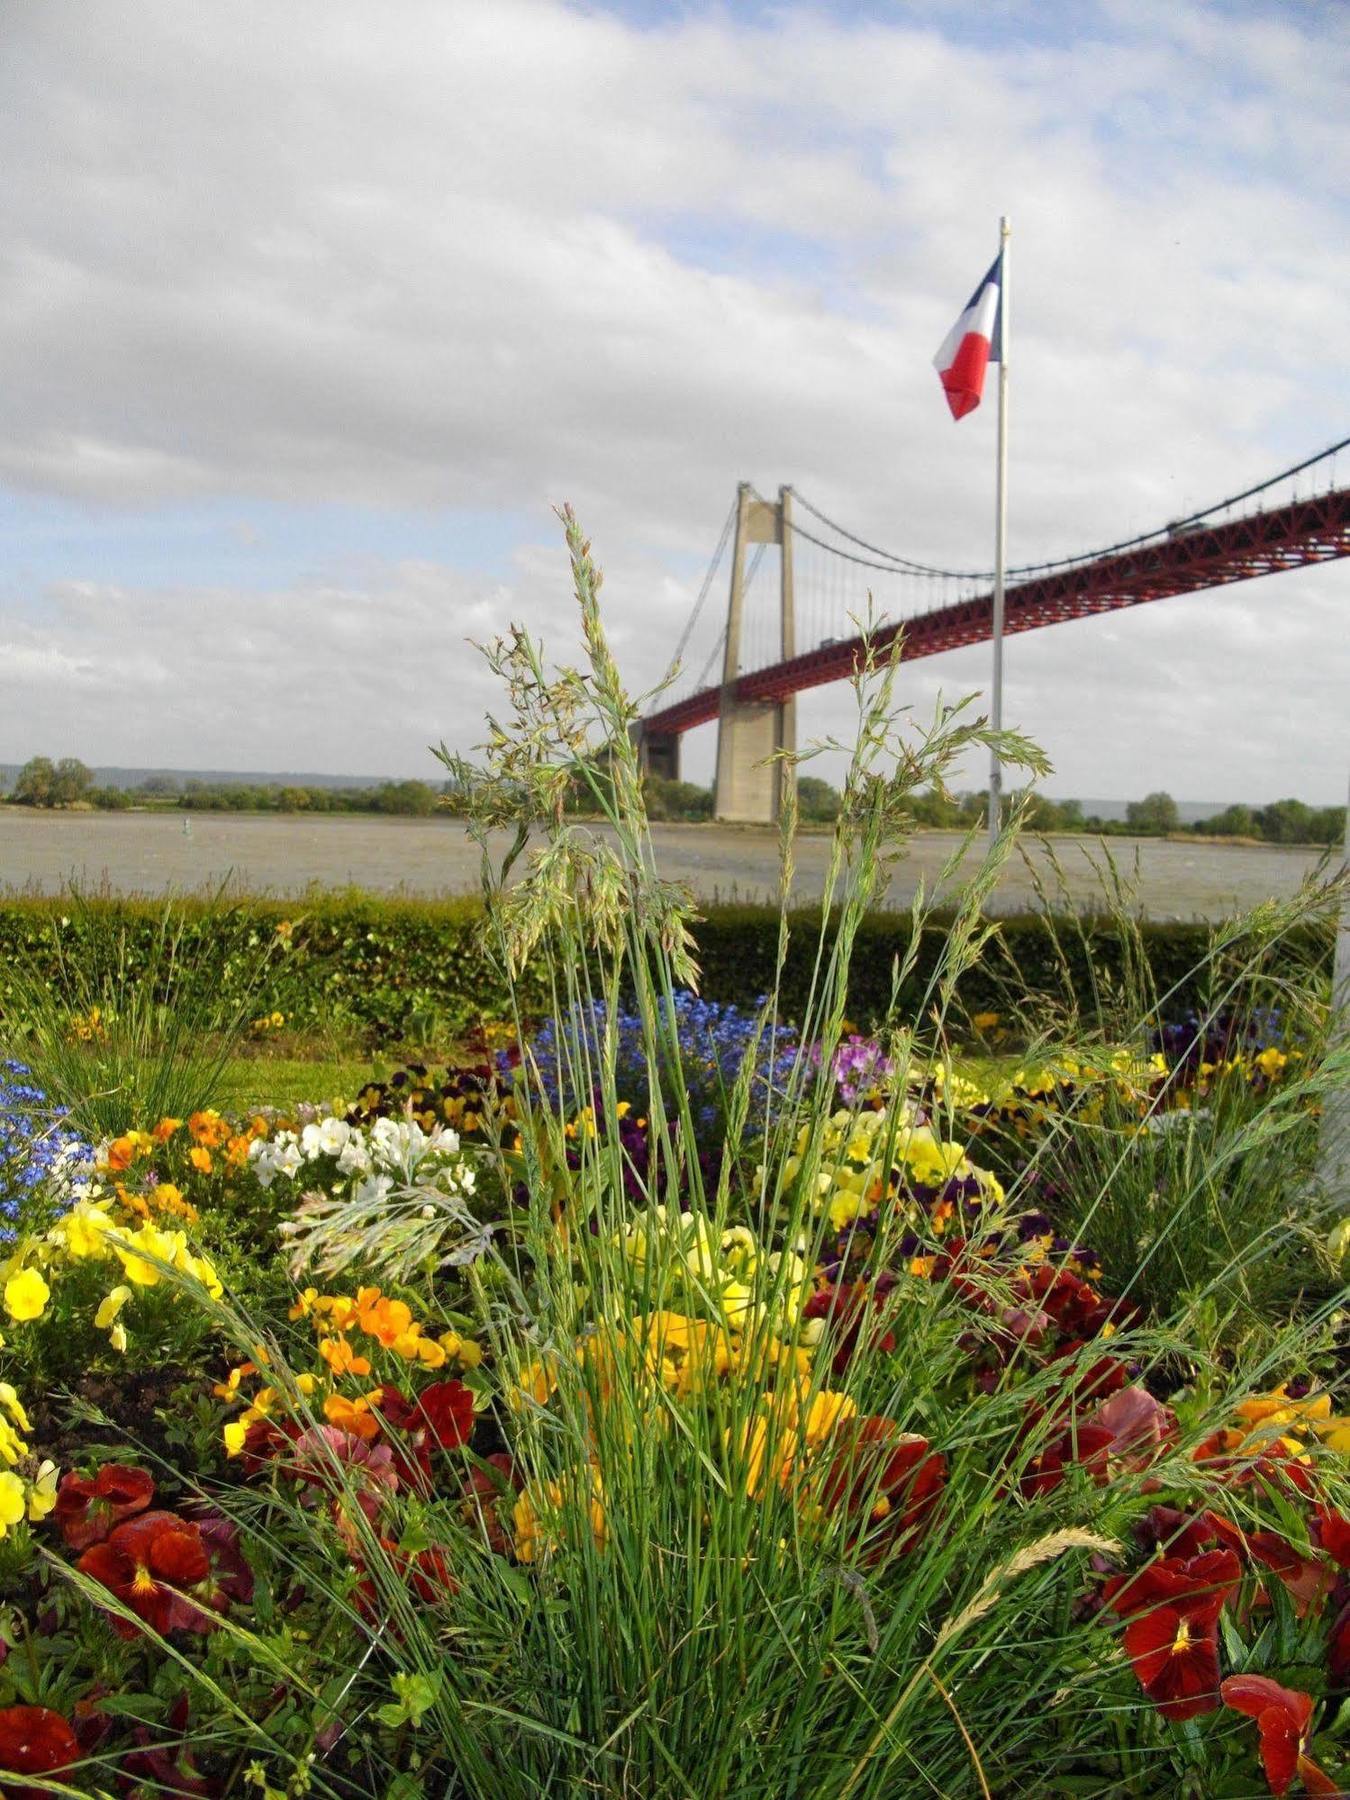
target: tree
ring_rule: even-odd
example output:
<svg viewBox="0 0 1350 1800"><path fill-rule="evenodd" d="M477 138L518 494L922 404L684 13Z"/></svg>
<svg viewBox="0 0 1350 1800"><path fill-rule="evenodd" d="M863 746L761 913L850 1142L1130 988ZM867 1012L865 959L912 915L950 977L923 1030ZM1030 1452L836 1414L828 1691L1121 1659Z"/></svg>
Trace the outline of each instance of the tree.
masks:
<svg viewBox="0 0 1350 1800"><path fill-rule="evenodd" d="M1165 835L1179 829L1180 819L1176 803L1168 792L1158 791L1148 795L1141 801L1127 803L1126 822L1133 830L1146 835Z"/></svg>
<svg viewBox="0 0 1350 1800"><path fill-rule="evenodd" d="M50 758L39 756L29 760L20 771L14 787L13 799L16 803L37 807L49 807L55 804L53 796L56 779L56 769Z"/></svg>
<svg viewBox="0 0 1350 1800"><path fill-rule="evenodd" d="M377 792L374 806L378 812L427 817L435 811L438 797L429 785L417 779L384 783Z"/></svg>
<svg viewBox="0 0 1350 1800"><path fill-rule="evenodd" d="M1262 836L1268 841L1287 844L1306 843L1313 841L1315 817L1313 809L1296 799L1289 798L1277 801L1261 809L1257 814Z"/></svg>
<svg viewBox="0 0 1350 1800"><path fill-rule="evenodd" d="M1196 822L1195 830L1206 835L1252 838L1260 837L1260 829L1256 817L1251 808L1244 804L1236 803L1227 807L1210 819Z"/></svg>
<svg viewBox="0 0 1350 1800"><path fill-rule="evenodd" d="M92 771L77 758L67 757L61 759L56 765L54 773L54 805L70 805L86 798L94 783Z"/></svg>
<svg viewBox="0 0 1350 1800"><path fill-rule="evenodd" d="M800 775L797 780L799 817L805 822L831 823L838 818L841 804L841 795L830 783L819 777Z"/></svg>

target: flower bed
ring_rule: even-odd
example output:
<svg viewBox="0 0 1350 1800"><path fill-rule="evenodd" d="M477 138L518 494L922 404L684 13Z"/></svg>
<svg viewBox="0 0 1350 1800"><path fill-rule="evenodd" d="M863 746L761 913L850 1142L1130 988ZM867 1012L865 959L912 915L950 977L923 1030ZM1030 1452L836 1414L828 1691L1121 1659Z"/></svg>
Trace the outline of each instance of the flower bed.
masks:
<svg viewBox="0 0 1350 1800"><path fill-rule="evenodd" d="M800 1008L783 1005L783 952L760 1005L696 1000L693 925L679 895L651 876L626 707L598 630L590 556L568 522L592 665L549 684L522 636L493 652L516 706L472 801L480 825L554 822L485 909L517 1021L549 993L545 1024L443 1072L411 1067L336 1106L228 1117L203 1093L168 1117L132 1117L50 1166L35 1149L41 1095L18 1095L12 1236L0 1275L0 1790L104 1795L328 1796L340 1800L536 1800L537 1795L887 1800L899 1792L978 1796L1336 1794L1346 1785L1350 1686L1350 1518L1343 1241L1309 1183L1319 1098L1346 1073L1319 1036L1316 986L1290 961L1278 1042L1260 1008L1204 1012L1177 1037L1073 1040L1013 1059L985 1014L958 1055L953 994L987 949L977 893L945 934L949 965L876 1041L846 1024L850 961L911 783L929 783L989 732L948 717L894 765L888 690L868 709L841 822L833 923L817 937ZM580 832L552 802L575 781L586 718L603 725L610 754L589 775L614 815L610 840ZM1004 761L1036 760L1017 739L999 739Z"/></svg>

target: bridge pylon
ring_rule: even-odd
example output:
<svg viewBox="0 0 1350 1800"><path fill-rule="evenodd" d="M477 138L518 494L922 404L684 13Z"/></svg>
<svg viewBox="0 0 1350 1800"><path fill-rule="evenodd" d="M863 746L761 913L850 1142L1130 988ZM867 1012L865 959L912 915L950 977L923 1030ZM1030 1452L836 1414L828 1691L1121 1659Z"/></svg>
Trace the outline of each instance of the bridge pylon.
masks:
<svg viewBox="0 0 1350 1800"><path fill-rule="evenodd" d="M761 500L744 481L739 486L718 719L718 736L713 817L723 821L774 824L780 817L787 780L793 779L791 770L778 756L779 752L796 750L796 706L794 697L763 702L740 700L735 693L740 673L745 593L745 558L747 544L772 544L780 546L779 622L783 660L796 655L790 487L780 487L777 502Z"/></svg>

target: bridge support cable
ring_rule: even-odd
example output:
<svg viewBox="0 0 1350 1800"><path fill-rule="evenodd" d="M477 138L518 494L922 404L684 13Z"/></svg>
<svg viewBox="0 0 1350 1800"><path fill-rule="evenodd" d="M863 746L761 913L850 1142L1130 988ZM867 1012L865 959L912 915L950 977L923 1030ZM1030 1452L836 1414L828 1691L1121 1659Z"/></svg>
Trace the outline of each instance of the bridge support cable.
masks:
<svg viewBox="0 0 1350 1800"><path fill-rule="evenodd" d="M1125 549L1088 562L1078 560L1007 587L1005 628L1008 635L1350 556L1350 488L1340 488L1209 526L1144 535ZM731 700L762 705L783 701L807 689L852 676L860 666L865 648L856 635L836 641L824 640L778 663L733 678ZM953 602L902 617L881 632L883 645L903 629L908 661L988 640L992 629L992 595L968 592ZM679 733L718 717L724 689L706 688L652 715L652 724Z"/></svg>
<svg viewBox="0 0 1350 1800"><path fill-rule="evenodd" d="M671 659L663 680L663 686L674 679L685 651L696 627L719 567L736 518L737 507L734 500L725 519L717 545L694 604Z"/></svg>
<svg viewBox="0 0 1350 1800"><path fill-rule="evenodd" d="M1328 477L1323 493L1335 493L1335 457L1350 446L1350 437L1345 437L1322 450L1245 489L1158 528L1091 551L1064 558L1008 567L1008 575L1029 575L1046 573L1090 562L1146 544L1208 522L1215 522L1215 517L1325 463ZM840 525L794 489L795 501L831 532L877 559L870 566L895 568L928 577L951 576L961 581L988 582L993 580L994 570L952 570L921 563L885 550ZM817 538L812 540L842 556L848 553ZM800 525L793 527L799 534L808 535Z"/></svg>

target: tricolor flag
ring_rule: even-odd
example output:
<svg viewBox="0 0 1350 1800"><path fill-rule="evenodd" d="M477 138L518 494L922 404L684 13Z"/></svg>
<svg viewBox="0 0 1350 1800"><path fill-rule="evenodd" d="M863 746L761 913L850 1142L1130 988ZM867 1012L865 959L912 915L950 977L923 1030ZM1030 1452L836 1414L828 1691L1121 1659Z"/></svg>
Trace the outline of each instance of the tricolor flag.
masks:
<svg viewBox="0 0 1350 1800"><path fill-rule="evenodd" d="M1002 255L1001 251L941 346L934 359L954 419L960 419L980 405L987 365L1002 359Z"/></svg>

